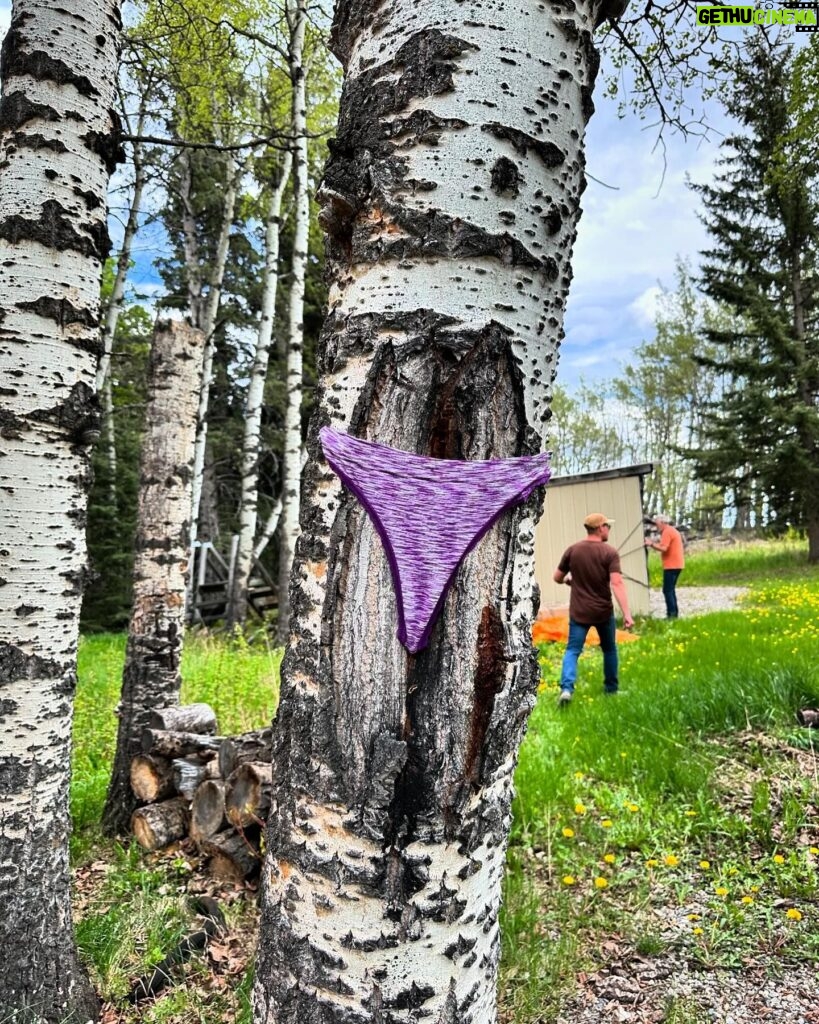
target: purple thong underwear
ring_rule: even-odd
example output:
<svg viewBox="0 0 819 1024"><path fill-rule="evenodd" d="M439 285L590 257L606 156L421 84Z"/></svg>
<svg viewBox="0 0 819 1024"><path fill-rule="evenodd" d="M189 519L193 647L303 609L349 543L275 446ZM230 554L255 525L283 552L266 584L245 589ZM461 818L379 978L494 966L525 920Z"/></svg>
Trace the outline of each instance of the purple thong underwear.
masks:
<svg viewBox="0 0 819 1024"><path fill-rule="evenodd" d="M546 483L550 476L548 454L473 462L423 457L364 440L324 427L319 434L326 461L367 511L383 543L390 564L397 599L398 639L412 654L426 646L449 587L461 562L503 512L527 499L535 487Z"/></svg>

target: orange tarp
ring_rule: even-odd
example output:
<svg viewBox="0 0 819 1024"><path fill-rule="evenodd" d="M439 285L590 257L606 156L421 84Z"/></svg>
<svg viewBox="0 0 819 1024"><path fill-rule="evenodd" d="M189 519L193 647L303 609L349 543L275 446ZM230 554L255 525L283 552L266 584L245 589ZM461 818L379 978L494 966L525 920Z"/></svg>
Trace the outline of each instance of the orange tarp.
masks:
<svg viewBox="0 0 819 1024"><path fill-rule="evenodd" d="M537 644L549 642L567 643L569 626L567 615L551 615L539 614L533 625L532 632L533 643ZM627 630L616 629L616 642L630 642L639 638L636 634ZM593 645L599 645L599 638L596 631L593 627L587 635L587 643Z"/></svg>

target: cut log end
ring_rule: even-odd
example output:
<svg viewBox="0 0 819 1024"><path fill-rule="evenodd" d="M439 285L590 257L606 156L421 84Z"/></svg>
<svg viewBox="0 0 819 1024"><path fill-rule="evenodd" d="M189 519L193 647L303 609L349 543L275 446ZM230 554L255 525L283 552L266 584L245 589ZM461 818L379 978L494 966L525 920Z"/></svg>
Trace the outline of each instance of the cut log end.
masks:
<svg viewBox="0 0 819 1024"><path fill-rule="evenodd" d="M250 762L239 766L227 780L225 792L225 805L227 817L234 827L242 828L255 823L260 824L267 816L270 807L271 797L272 768L270 764Z"/></svg>
<svg viewBox="0 0 819 1024"><path fill-rule="evenodd" d="M201 783L195 793L191 807L190 836L201 847L203 842L220 831L226 823L225 812L225 783L219 780L211 779Z"/></svg>
<svg viewBox="0 0 819 1024"><path fill-rule="evenodd" d="M175 794L174 775L170 763L167 759L147 754L142 754L133 758L130 768L130 782L132 790L137 800L143 803L155 803L171 797Z"/></svg>
<svg viewBox="0 0 819 1024"><path fill-rule="evenodd" d="M189 819L188 800L183 797L177 797L172 799L138 808L131 817L131 829L136 839L144 849L151 851L162 848L183 837L188 833Z"/></svg>
<svg viewBox="0 0 819 1024"><path fill-rule="evenodd" d="M209 872L215 877L236 882L241 882L250 877L260 869L261 857L257 838L231 831L224 831L203 843L202 850L210 858L208 868Z"/></svg>

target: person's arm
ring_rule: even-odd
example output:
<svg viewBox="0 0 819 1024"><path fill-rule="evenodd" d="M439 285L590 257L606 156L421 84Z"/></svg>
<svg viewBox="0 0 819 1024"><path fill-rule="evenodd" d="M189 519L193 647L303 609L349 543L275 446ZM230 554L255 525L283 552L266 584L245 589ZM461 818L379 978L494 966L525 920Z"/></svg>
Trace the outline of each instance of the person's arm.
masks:
<svg viewBox="0 0 819 1024"><path fill-rule="evenodd" d="M611 572L610 577L611 588L623 615L623 619L625 628L630 628L634 625L634 621L630 613L624 580L620 572Z"/></svg>
<svg viewBox="0 0 819 1024"><path fill-rule="evenodd" d="M554 571L553 578L556 583L561 584L567 581L568 573L564 572L558 568ZM570 583L570 577L568 581Z"/></svg>

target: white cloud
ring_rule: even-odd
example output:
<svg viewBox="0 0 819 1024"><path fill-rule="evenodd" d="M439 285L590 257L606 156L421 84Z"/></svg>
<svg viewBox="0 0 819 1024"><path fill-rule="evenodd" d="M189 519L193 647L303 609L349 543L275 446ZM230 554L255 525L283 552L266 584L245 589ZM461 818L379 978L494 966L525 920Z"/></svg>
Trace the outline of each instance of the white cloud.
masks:
<svg viewBox="0 0 819 1024"><path fill-rule="evenodd" d="M660 305L660 301L664 293L662 288L656 284L645 289L629 306L629 311L633 313L639 323L646 325L654 325Z"/></svg>
<svg viewBox="0 0 819 1024"><path fill-rule="evenodd" d="M589 355L573 358L569 361L569 365L576 369L586 369L604 362L608 362L603 354L589 354Z"/></svg>
<svg viewBox="0 0 819 1024"><path fill-rule="evenodd" d="M601 100L587 130L586 156L589 184L582 198L582 214L573 255L573 283L567 308L559 381L570 388L577 383L579 370L587 369L586 379L616 374L618 363L626 362L633 347L650 336L661 287L673 287L677 256L688 257L696 270L699 251L707 245L707 233L698 218L699 198L686 184L689 177L696 182L712 180L718 151L719 133L710 141L668 136L664 146L656 146L656 128L647 130L634 114L618 119L613 102ZM592 344L597 349L594 359L588 354Z"/></svg>

